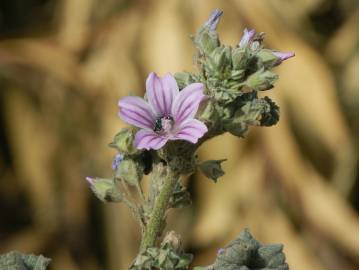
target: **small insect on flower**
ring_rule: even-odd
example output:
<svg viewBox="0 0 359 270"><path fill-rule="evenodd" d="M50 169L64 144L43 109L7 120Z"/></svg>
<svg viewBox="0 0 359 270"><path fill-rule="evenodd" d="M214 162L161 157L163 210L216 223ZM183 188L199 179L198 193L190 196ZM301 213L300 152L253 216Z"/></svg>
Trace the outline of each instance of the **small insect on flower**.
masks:
<svg viewBox="0 0 359 270"><path fill-rule="evenodd" d="M136 134L134 144L139 149L152 149L157 150L161 148L166 144L168 140L185 140L195 144L208 130L205 124L194 118L200 104L204 97L203 91L205 86L201 83L194 83L189 85L180 91L174 77L168 73L161 78L154 73L150 73L146 81L146 91L147 101L139 97L129 96L122 98L119 102L120 111L119 116L126 122L137 127L141 128Z"/></svg>

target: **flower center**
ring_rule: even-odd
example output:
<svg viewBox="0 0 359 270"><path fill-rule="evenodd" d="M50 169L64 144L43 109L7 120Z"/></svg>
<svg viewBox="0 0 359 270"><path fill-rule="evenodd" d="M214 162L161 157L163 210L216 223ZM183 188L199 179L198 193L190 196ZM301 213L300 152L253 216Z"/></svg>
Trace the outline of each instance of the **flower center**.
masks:
<svg viewBox="0 0 359 270"><path fill-rule="evenodd" d="M174 123L173 117L169 116L164 116L166 117L160 117L156 119L154 128L153 130L158 133L164 132L162 133L168 133L172 130Z"/></svg>

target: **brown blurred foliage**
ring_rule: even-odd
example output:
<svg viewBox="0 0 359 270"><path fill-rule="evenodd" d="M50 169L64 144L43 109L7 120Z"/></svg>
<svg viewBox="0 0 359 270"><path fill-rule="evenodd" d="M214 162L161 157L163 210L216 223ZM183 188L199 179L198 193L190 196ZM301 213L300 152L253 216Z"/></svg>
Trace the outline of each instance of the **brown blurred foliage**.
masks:
<svg viewBox="0 0 359 270"><path fill-rule="evenodd" d="M267 93L281 106L281 119L278 125L270 128L253 129L247 138L242 140L225 134L203 146L199 154L202 159L229 159L225 165L226 174L216 185L199 174L189 179L188 185L193 197L193 207L171 212L168 227L182 233L187 250L196 254L194 265L211 263L218 249L247 226L261 242L283 242L291 270L309 269L354 270L359 268L359 180L358 173L359 135L359 2L355 0L233 0L229 1L207 0L137 1L119 0L0 0L0 135L1 145L0 168L0 254L15 249L25 252L42 253L53 259L51 269L67 270L126 269L137 251L139 241L138 228L123 205L104 205L91 194L84 179L88 175L110 175L113 150L105 146L116 132L124 125L116 115L118 98L128 94L143 94L144 80L151 70L160 73L193 70L192 55L194 51L189 36L205 20L212 9L219 8L225 11L219 30L223 42L237 44L244 26L265 32L267 47L295 52L296 56L277 68L280 78L274 90Z"/></svg>

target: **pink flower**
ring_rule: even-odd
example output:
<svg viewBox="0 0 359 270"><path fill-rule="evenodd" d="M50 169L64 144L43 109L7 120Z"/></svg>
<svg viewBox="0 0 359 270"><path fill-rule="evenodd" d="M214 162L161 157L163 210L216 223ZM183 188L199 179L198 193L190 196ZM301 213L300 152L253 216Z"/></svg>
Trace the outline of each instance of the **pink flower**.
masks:
<svg viewBox="0 0 359 270"><path fill-rule="evenodd" d="M176 81L172 75L168 73L161 78L152 72L148 77L146 81L146 91L147 101L139 97L129 96L122 98L119 102L120 111L119 115L124 121L141 129L136 133L134 143L138 149L152 149L157 150L164 146L168 140L185 140L195 144L208 130L205 124L194 118L200 103L204 97L203 91L204 87L202 83L194 83L189 85L180 91Z"/></svg>

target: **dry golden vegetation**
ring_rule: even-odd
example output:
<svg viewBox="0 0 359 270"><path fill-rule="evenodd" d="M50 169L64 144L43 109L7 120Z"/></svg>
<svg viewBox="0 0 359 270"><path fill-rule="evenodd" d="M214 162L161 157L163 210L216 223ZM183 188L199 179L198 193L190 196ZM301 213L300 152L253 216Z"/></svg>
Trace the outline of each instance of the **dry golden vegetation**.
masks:
<svg viewBox="0 0 359 270"><path fill-rule="evenodd" d="M226 174L216 185L198 173L187 181L193 200L193 205L180 211L172 211L168 225L182 234L186 248L196 254L194 265L211 263L218 249L238 234L241 229L248 227L262 243L279 242L284 244L288 262L292 270L354 270L359 268L359 178L358 174L359 136L359 3L355 0L232 0L228 1L202 0L143 1L109 0L5 0L0 2L0 135L1 145L0 168L0 254L15 249L25 252L42 253L53 259L51 270L126 269L136 254L139 243L138 228L123 205L104 205L93 197L84 178L88 175L109 175L114 151L106 147L114 135L124 124L117 116L117 100L126 94L143 94L145 78L150 71L162 73L194 69L192 56L194 50L189 37L206 19L212 8L224 9L225 14L218 29L224 43L237 44L245 26L266 32L267 47L293 52L297 55L277 68L280 78L274 90L266 92L281 106L281 119L278 125L270 128L252 129L246 140L224 135L203 146L199 154L202 159L229 158L225 165Z"/></svg>

